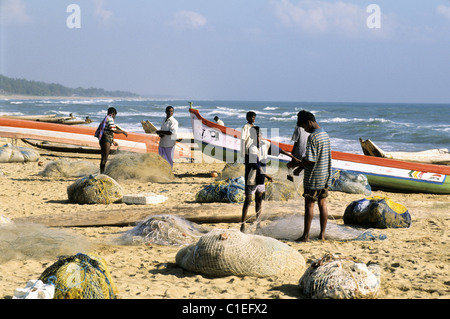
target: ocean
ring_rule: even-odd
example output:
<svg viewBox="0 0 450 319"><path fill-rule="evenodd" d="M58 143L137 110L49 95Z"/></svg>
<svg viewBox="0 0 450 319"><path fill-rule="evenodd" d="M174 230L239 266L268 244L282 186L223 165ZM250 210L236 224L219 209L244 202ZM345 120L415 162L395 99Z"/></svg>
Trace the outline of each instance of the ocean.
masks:
<svg viewBox="0 0 450 319"><path fill-rule="evenodd" d="M291 143L291 137L295 127L297 112L303 109L313 112L320 126L329 134L333 150L351 153L362 154L359 138L370 139L382 149L386 151L420 151L429 149L450 147L450 104L347 103L341 102L285 102L263 101L219 101L193 100L193 107L199 110L200 114L211 121L217 115L223 120L226 126L240 130L246 121L246 111L256 111L256 124L267 130L267 137L285 143ZM84 119L87 115L93 121L89 126L96 127L106 114L107 107L115 107L118 112L115 122L130 132L144 133L141 124L141 120L149 120L159 128L165 116L165 106L172 105L175 111L174 116L179 122L180 132L186 133L191 132L191 122L189 114L189 100L122 99L41 99L0 99L0 115L32 115L55 114L59 116L67 116L71 113L78 118Z"/></svg>

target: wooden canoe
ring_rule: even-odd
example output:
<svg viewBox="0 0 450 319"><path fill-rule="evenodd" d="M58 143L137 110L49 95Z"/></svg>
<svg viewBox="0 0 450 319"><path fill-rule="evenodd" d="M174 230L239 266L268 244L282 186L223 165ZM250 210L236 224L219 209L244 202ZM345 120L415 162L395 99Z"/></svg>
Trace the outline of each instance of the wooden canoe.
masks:
<svg viewBox="0 0 450 319"><path fill-rule="evenodd" d="M56 123L70 125L76 125L87 124L92 123L92 120L88 117L87 116L84 120L73 117L71 113L68 117L57 117L57 116L53 114L51 115L23 115L19 116L9 115L2 115L1 117L13 119L26 120L44 122L52 123Z"/></svg>
<svg viewBox="0 0 450 319"><path fill-rule="evenodd" d="M99 141L94 135L96 128L83 126L71 125L14 119L0 117L0 137L20 139L31 139L82 146L95 148L99 146ZM116 134L114 139L118 142L120 151L126 151L144 153L148 152L157 153L159 144L159 137L153 135L129 132L127 137L122 134ZM190 146L180 143L176 143L174 155L176 159L181 158L191 159L192 157Z"/></svg>
<svg viewBox="0 0 450 319"><path fill-rule="evenodd" d="M450 165L450 153L448 149L433 149L416 152L386 152L384 151L374 143L370 139L364 140L360 138L360 143L364 154L366 155L385 158L395 159L405 161L424 163L432 164L445 165Z"/></svg>

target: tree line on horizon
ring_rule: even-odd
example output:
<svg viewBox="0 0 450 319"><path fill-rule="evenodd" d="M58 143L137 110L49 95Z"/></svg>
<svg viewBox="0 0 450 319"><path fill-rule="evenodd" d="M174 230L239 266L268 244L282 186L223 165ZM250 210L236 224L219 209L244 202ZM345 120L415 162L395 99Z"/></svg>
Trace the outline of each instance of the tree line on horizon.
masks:
<svg viewBox="0 0 450 319"><path fill-rule="evenodd" d="M82 87L75 88L71 88L55 83L45 83L45 82L21 79L10 78L0 74L0 94L7 95L19 95L42 96L65 96L69 97L73 96L88 97L138 97L139 95L130 92L117 90L113 91L109 91L99 88L80 88Z"/></svg>

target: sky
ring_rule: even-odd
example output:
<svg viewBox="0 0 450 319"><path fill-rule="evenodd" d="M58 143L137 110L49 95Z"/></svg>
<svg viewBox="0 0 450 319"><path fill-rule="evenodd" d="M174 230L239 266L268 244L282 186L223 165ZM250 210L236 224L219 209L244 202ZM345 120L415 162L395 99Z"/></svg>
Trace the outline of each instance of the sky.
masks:
<svg viewBox="0 0 450 319"><path fill-rule="evenodd" d="M450 0L343 0L339 1L313 0L88 0L0 0L0 74L10 77L62 84L69 87L94 87L109 90L126 90L145 96L173 97L186 99L276 101L333 102L450 103Z"/></svg>

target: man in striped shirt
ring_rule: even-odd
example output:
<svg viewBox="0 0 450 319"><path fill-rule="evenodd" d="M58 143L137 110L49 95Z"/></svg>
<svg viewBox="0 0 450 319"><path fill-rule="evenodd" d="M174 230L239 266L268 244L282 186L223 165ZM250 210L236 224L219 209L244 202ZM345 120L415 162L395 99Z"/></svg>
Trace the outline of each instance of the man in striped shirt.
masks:
<svg viewBox="0 0 450 319"><path fill-rule="evenodd" d="M94 135L99 139L99 142L101 149L100 173L103 174L105 170L106 165L110 151L111 145L118 146L118 143L114 141L114 134L120 133L125 135L127 138L128 133L117 125L115 124L114 120L117 114L117 110L113 107L109 107L107 113L107 115L102 121L99 125Z"/></svg>
<svg viewBox="0 0 450 319"><path fill-rule="evenodd" d="M325 232L328 216L326 201L328 194L328 187L331 180L331 148L329 136L318 124L313 114L306 111L301 111L298 115L298 123L306 132L310 133L307 143L305 158L301 161L294 161L288 164L288 167L297 167L293 174L297 175L304 168L304 185L305 211L304 230L303 235L296 241L308 241L311 223L313 218L315 201L317 200L320 214L320 226L321 230L318 239L325 240Z"/></svg>

